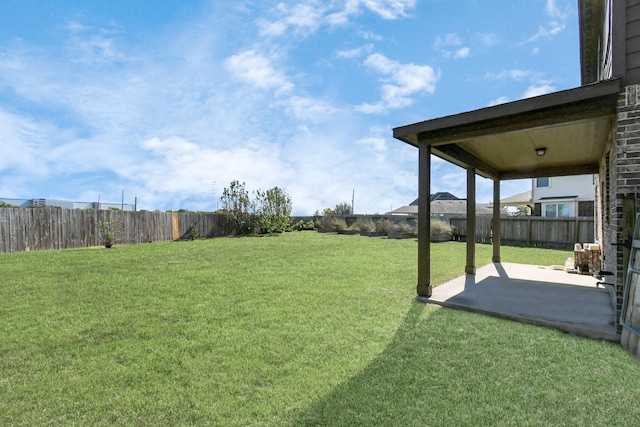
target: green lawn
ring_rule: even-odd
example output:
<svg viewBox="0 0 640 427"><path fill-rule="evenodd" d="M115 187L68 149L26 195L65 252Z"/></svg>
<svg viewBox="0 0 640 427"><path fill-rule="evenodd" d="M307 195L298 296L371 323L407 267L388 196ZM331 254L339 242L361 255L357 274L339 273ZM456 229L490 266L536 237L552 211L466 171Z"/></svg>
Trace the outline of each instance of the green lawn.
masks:
<svg viewBox="0 0 640 427"><path fill-rule="evenodd" d="M421 304L415 301L417 244L412 240L396 240L300 232L275 237L219 239L117 246L112 248L0 254L0 425L151 425L288 426L562 425L633 425L640 416L640 364L616 345L495 318ZM435 285L464 273L465 243L445 243L432 246L432 272ZM504 262L563 265L570 252L503 247ZM490 262L491 246L477 245L478 266Z"/></svg>

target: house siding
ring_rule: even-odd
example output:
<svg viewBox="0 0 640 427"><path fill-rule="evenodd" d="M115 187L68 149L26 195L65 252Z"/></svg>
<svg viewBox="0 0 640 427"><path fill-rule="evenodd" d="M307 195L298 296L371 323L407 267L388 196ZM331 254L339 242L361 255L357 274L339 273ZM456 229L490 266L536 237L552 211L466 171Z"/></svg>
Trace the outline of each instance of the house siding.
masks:
<svg viewBox="0 0 640 427"><path fill-rule="evenodd" d="M640 0L627 0L625 12L626 28L626 53L625 57L626 79L626 83L640 83Z"/></svg>
<svg viewBox="0 0 640 427"><path fill-rule="evenodd" d="M593 201L595 192L594 176L590 174L588 175L562 176L549 178L549 187L536 187L536 178L533 179L533 201L538 202L541 198L548 197L554 197L559 198L569 196L576 196L580 200L588 200Z"/></svg>
<svg viewBox="0 0 640 427"><path fill-rule="evenodd" d="M537 187L535 177L532 181L532 199L534 203L534 207L532 213L533 216L544 216L545 204L553 204L558 203L569 204L571 208L571 217L593 216L593 205L595 198L595 185L596 179L594 175L589 174L587 175L565 176L547 178L549 185L546 187Z"/></svg>

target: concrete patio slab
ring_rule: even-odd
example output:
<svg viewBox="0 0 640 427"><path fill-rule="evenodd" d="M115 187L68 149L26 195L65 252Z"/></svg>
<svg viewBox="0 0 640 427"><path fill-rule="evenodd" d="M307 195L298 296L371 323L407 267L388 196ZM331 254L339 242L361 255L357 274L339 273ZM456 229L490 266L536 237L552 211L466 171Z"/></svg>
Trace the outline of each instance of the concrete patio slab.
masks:
<svg viewBox="0 0 640 427"><path fill-rule="evenodd" d="M614 315L613 296L610 288L596 287L596 279L590 276L571 274L561 270L538 266L504 263L494 263L479 268L475 275L462 276L434 288L431 298L417 297L420 301L497 316L521 322L556 328L562 331L588 337L620 342L620 335L616 332Z"/></svg>

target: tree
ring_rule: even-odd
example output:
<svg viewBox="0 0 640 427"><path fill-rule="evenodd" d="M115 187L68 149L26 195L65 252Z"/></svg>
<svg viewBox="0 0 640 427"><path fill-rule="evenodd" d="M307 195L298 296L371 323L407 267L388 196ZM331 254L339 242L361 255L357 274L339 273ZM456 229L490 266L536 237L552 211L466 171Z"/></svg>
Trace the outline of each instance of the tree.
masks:
<svg viewBox="0 0 640 427"><path fill-rule="evenodd" d="M250 214L251 202L244 183L235 180L230 183L230 188L224 188L221 197L222 208L224 212L230 216L234 224L236 235L246 234L252 231L251 222L251 212Z"/></svg>
<svg viewBox="0 0 640 427"><path fill-rule="evenodd" d="M278 187L274 187L264 192L258 190L255 192L256 200L255 204L256 208L257 221L260 228L260 233L280 233L288 230L290 226L290 216L292 208L292 203L290 198L286 191Z"/></svg>
<svg viewBox="0 0 640 427"><path fill-rule="evenodd" d="M529 212L528 207L524 206L518 206L512 216L528 216L529 214Z"/></svg>
<svg viewBox="0 0 640 427"><path fill-rule="evenodd" d="M333 212L337 215L348 215L352 214L352 207L349 203L345 202L344 202L337 204Z"/></svg>

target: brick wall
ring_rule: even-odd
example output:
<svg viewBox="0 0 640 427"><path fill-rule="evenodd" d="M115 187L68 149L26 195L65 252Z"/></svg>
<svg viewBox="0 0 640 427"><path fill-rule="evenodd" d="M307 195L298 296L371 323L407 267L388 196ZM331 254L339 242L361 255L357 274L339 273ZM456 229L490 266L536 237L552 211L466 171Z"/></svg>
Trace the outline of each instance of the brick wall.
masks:
<svg viewBox="0 0 640 427"><path fill-rule="evenodd" d="M594 215L594 202L592 201L579 201L578 204L578 212L577 216L580 217L593 217Z"/></svg>
<svg viewBox="0 0 640 427"><path fill-rule="evenodd" d="M614 273L615 281L617 320L622 308L624 279L626 273L629 250L622 245L633 231L633 220L629 221L630 216L634 218L640 204L640 85L629 85L620 95L618 102L617 123L600 166L597 210L598 222L603 225L601 233L604 258L604 268Z"/></svg>

